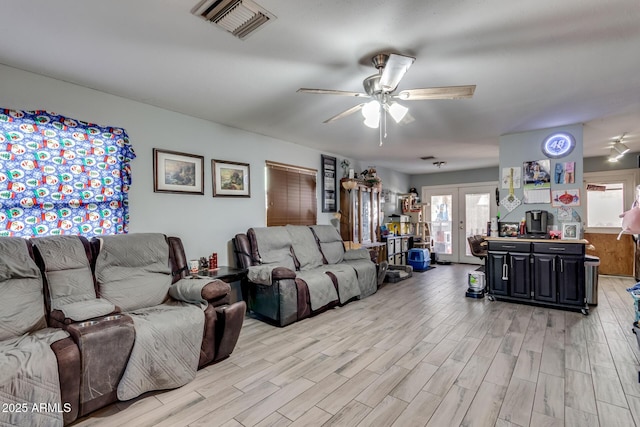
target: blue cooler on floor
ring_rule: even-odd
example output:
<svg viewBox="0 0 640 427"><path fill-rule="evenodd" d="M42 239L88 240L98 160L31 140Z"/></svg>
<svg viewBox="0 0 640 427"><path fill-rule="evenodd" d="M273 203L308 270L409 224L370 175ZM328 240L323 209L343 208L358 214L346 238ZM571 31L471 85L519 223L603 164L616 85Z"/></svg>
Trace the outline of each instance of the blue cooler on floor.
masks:
<svg viewBox="0 0 640 427"><path fill-rule="evenodd" d="M412 266L415 271L423 271L429 269L430 259L430 254L428 249L424 248L415 248L409 250L408 255L408 264Z"/></svg>

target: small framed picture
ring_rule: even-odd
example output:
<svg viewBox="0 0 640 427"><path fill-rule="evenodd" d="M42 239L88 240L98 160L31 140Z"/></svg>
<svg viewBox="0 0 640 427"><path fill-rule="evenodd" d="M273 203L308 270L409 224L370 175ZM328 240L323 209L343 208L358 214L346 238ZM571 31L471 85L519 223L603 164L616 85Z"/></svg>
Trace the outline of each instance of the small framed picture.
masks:
<svg viewBox="0 0 640 427"><path fill-rule="evenodd" d="M580 239L581 227L580 223L576 222L566 222L562 224L562 239L569 240L576 240Z"/></svg>
<svg viewBox="0 0 640 427"><path fill-rule="evenodd" d="M153 166L154 176L154 192L159 192L204 195L204 157L196 155L171 151L162 150L153 148L153 152L154 162Z"/></svg>
<svg viewBox="0 0 640 427"><path fill-rule="evenodd" d="M336 162L336 158L322 154L321 157L322 165L322 212L337 212L337 205L336 201L337 191Z"/></svg>
<svg viewBox="0 0 640 427"><path fill-rule="evenodd" d="M213 197L250 197L250 165L246 163L242 163L213 159L212 164L213 192Z"/></svg>
<svg viewBox="0 0 640 427"><path fill-rule="evenodd" d="M512 222L499 222L499 237L517 237L519 230L519 223L515 222L511 223Z"/></svg>

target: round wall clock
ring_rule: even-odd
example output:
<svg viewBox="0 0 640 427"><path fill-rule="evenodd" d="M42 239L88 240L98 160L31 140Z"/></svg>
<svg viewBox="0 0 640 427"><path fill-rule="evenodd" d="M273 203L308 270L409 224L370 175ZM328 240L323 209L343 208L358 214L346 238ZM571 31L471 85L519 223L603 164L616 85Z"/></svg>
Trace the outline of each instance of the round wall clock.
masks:
<svg viewBox="0 0 640 427"><path fill-rule="evenodd" d="M551 135L544 139L542 146L542 151L547 157L554 158L560 158L566 156L572 152L576 144L575 139L570 133L559 132Z"/></svg>

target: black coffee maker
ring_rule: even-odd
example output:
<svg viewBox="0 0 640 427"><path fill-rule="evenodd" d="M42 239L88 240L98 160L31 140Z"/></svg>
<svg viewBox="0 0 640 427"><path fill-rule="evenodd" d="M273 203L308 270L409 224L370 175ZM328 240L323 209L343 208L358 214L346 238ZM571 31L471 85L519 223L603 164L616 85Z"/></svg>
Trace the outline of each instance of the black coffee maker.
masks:
<svg viewBox="0 0 640 427"><path fill-rule="evenodd" d="M526 212L526 232L528 236L538 238L542 238L546 237L547 233L547 226L548 212L543 210L531 210Z"/></svg>

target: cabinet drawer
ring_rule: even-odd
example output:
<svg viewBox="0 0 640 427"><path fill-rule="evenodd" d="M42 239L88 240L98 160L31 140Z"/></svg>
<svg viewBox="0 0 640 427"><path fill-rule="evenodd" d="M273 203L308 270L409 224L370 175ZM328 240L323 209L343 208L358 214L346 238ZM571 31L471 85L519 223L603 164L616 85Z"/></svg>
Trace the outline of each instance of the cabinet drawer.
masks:
<svg viewBox="0 0 640 427"><path fill-rule="evenodd" d="M585 255L585 244L551 243L533 243L533 252L536 253L555 254L578 255Z"/></svg>
<svg viewBox="0 0 640 427"><path fill-rule="evenodd" d="M395 254L396 253L396 249L395 244L396 240L392 238L388 238L387 243L387 251L389 255Z"/></svg>
<svg viewBox="0 0 640 427"><path fill-rule="evenodd" d="M530 252L531 246L531 242L524 242L512 241L514 242L506 241L488 241L488 250L491 251L516 252Z"/></svg>

